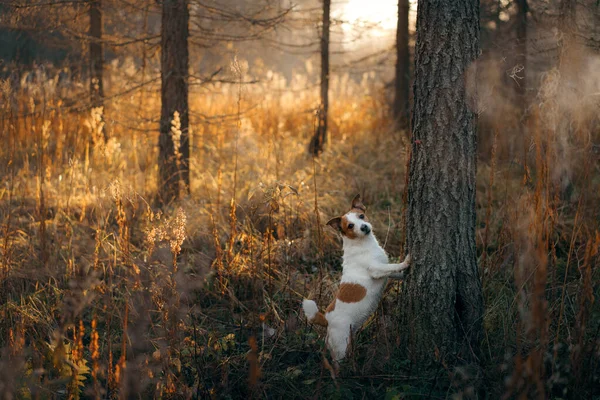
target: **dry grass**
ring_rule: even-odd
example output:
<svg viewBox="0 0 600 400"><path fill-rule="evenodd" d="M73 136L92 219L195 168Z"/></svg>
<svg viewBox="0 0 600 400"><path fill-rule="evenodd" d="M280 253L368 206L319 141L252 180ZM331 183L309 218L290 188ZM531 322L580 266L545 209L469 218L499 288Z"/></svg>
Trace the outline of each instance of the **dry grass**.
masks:
<svg viewBox="0 0 600 400"><path fill-rule="evenodd" d="M14 94L5 88L0 126L4 145L0 150L0 169L5 179L0 192L1 255L0 392L15 397L46 398L124 398L134 393L162 398L339 397L428 395L441 398L460 393L460 371L441 371L435 383L410 374L394 325L398 284L392 284L378 313L358 336L343 375L333 382L322 359L323 336L299 317L300 298L307 295L326 305L339 274L340 243L322 222L344 210L350 197L361 192L379 237L390 254L400 258L404 235L402 221L406 158L404 136L390 129L384 92L368 79L358 85L345 77L334 78L330 145L317 161L307 157L307 146L315 125L315 92L296 90L307 82L284 83L276 77L269 83L251 86L218 84L191 92L191 195L161 211L153 207L156 184L158 92L152 88L110 100L104 110L80 113L64 108L58 92L35 86ZM599 197L600 172L592 145L599 140L598 127L590 123L567 135L548 124L553 93L533 108L525 155L509 159L496 151L498 140L504 145L515 137L496 133L489 163L480 163L478 182L478 248L486 301L484 354L485 382L490 397L599 395L599 309L593 298L598 295ZM569 174L566 186L562 172L566 165Z"/></svg>

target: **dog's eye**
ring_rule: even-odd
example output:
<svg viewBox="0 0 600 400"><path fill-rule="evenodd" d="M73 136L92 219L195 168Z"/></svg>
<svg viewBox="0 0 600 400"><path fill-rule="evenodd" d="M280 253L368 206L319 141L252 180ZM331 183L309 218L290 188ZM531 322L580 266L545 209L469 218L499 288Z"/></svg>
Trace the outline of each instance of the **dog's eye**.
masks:
<svg viewBox="0 0 600 400"><path fill-rule="evenodd" d="M366 217L364 216L366 215L363 214L359 215L360 220L361 219L364 219Z"/></svg>
<svg viewBox="0 0 600 400"><path fill-rule="evenodd" d="M353 229L354 228L354 224L350 223L349 225L348 223L348 229Z"/></svg>

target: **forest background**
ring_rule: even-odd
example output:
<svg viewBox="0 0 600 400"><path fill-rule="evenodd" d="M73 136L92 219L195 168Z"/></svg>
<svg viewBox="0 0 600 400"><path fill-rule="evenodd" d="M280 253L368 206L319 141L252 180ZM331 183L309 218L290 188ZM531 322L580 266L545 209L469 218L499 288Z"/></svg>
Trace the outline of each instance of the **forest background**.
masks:
<svg viewBox="0 0 600 400"><path fill-rule="evenodd" d="M476 82L477 94L470 106L478 116L476 227L477 262L484 302L479 369L464 368L434 346L427 350L436 363L427 373L410 359L413 351L403 338L400 314L402 282L391 283L375 316L359 332L340 376L334 377L323 346L324 333L308 325L299 312L301 298L310 297L325 305L333 297L340 272L341 243L323 222L343 212L356 192L362 195L379 240L393 259L405 256L409 161L413 147L411 115L417 4L411 1L176 0L189 11L167 15L169 3L146 0L1 0L0 5L1 148L0 153L0 393L6 398L250 398L474 397L594 398L600 395L600 310L595 300L599 293L600 155L600 6L596 0L482 0L479 4L481 53L466 81ZM185 47L168 45L172 37L186 37Z"/></svg>

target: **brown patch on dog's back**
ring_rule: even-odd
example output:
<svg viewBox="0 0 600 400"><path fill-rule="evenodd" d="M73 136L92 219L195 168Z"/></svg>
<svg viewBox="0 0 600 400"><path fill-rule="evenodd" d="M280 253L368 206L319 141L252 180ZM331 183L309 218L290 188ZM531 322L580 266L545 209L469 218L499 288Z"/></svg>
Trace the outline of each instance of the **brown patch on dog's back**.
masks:
<svg viewBox="0 0 600 400"><path fill-rule="evenodd" d="M344 215L341 219L341 230L342 234L350 239L355 239L357 236L353 229L349 229L348 226L350 223L346 215Z"/></svg>
<svg viewBox="0 0 600 400"><path fill-rule="evenodd" d="M366 288L359 284L353 283L342 283L340 286L339 291L337 295L337 299L346 303L355 303L361 301L365 297L367 292Z"/></svg>

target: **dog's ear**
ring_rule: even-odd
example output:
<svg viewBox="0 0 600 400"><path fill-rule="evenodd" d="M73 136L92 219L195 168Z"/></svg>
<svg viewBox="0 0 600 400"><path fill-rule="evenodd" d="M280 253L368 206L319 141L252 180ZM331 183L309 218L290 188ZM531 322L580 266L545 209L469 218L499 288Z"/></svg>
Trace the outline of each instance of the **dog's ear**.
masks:
<svg viewBox="0 0 600 400"><path fill-rule="evenodd" d="M364 212L366 211L366 207L362 203L360 194L357 194L352 201L352 208L359 209L363 211Z"/></svg>
<svg viewBox="0 0 600 400"><path fill-rule="evenodd" d="M327 225L332 227L333 228L337 231L341 231L342 230L341 219L343 218L339 217L335 217L327 222Z"/></svg>

